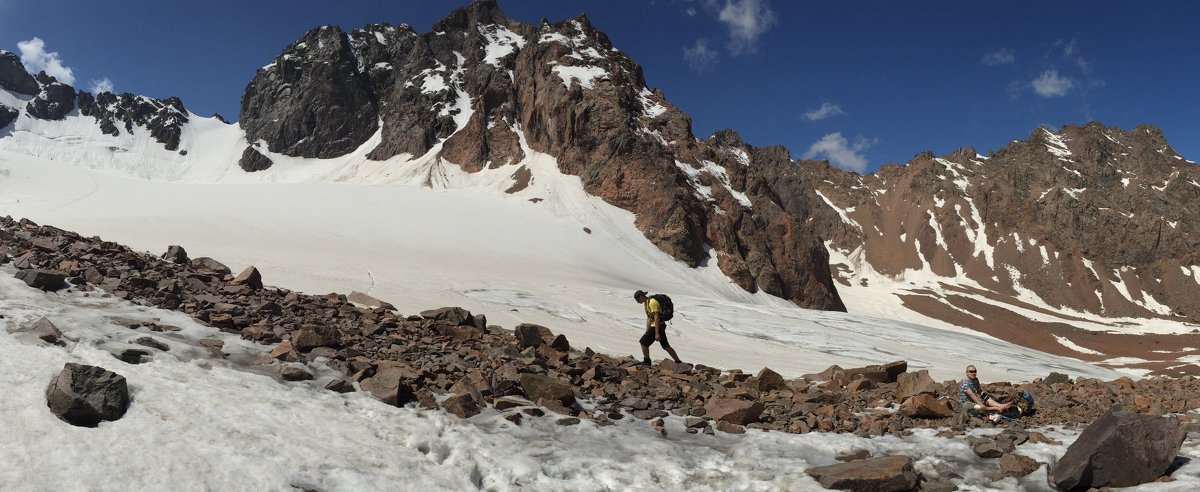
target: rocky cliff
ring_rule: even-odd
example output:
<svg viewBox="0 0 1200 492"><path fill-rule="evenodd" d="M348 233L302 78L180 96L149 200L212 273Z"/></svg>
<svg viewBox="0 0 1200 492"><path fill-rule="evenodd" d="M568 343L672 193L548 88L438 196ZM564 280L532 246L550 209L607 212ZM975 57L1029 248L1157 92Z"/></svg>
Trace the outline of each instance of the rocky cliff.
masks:
<svg viewBox="0 0 1200 492"><path fill-rule="evenodd" d="M1200 321L1200 300L1194 295L1200 276L1200 237L1195 217L1200 208L1200 168L1171 149L1159 130L1146 124L1127 131L1093 122L1083 126L1067 126L1055 131L1039 127L1025 140L1015 141L985 157L968 147L940 157L924 152L904 165L890 165L865 178L826 168L815 182L835 213L819 215L817 228L833 249L849 259L842 282L866 281L865 268L891 277L923 272L962 286L976 286L1000 294L1028 300L1038 298L1051 306L1114 317L1164 317Z"/></svg>
<svg viewBox="0 0 1200 492"><path fill-rule="evenodd" d="M382 140L367 155L377 160L434 156L470 172L503 166L513 166L514 186L522 175L523 141L529 148L556 157L561 172L580 177L587 192L636 214L636 223L650 241L683 262L696 267L712 260L744 289L778 295L810 308L844 310L829 273L827 252L808 219L817 202L809 181L794 170L813 164L794 162L783 148L753 149L729 131L701 141L692 134L689 118L646 85L640 66L619 50L583 16L536 26L508 19L493 1L478 1L451 13L422 35L405 25L374 24L347 32L329 25L311 30L255 74L242 100L240 120L253 147L245 152L241 167L251 171L272 165L258 148L290 156L331 157L352 152L378 132Z"/></svg>
<svg viewBox="0 0 1200 492"><path fill-rule="evenodd" d="M155 99L126 93L118 95L107 92L94 95L86 91L78 91L42 71L34 76L26 71L17 55L0 49L0 88L14 97L5 99L23 103L12 107L0 101L0 131L22 118L31 120L60 121L77 111L79 115L92 117L103 133L114 136L134 131L135 126L148 131L153 139L170 151L178 150L183 127L189 121L188 112L179 98Z"/></svg>

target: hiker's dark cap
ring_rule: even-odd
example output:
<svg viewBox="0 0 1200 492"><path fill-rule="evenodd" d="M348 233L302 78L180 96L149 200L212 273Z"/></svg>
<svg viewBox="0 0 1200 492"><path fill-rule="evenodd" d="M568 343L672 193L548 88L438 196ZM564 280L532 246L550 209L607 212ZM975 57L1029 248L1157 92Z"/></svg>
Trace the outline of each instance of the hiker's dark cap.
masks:
<svg viewBox="0 0 1200 492"><path fill-rule="evenodd" d="M634 299L639 299L646 296L647 294L645 291L641 290L637 290L634 294Z"/></svg>

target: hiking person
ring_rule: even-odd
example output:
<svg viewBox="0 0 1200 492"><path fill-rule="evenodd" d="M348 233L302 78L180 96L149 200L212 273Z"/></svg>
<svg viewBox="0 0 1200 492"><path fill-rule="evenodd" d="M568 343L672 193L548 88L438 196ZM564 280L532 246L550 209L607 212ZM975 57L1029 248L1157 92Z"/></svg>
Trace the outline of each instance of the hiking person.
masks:
<svg viewBox="0 0 1200 492"><path fill-rule="evenodd" d="M672 358L677 363L682 362L674 349L670 346L665 329L667 321L673 313L667 313L663 306L664 302L660 302L660 298L665 298L665 302L670 303L669 298L661 294L651 296L641 289L634 293L634 298L638 303L643 304L646 316L645 332L639 341L642 349L643 357L642 365L649 366L651 362L648 348L657 340L661 346Z"/></svg>
<svg viewBox="0 0 1200 492"><path fill-rule="evenodd" d="M1001 403L986 393L982 391L981 386L977 377L977 370L975 366L971 365L966 368L966 374L959 387L959 402L965 407L973 406L974 410L984 412L1003 412L1012 407L1013 403Z"/></svg>

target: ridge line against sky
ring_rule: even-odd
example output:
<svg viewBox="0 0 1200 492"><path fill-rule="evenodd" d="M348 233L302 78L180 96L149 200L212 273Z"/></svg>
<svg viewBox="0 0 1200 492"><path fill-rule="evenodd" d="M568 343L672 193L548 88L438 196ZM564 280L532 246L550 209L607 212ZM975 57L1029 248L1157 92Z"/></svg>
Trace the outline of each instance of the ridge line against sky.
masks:
<svg viewBox="0 0 1200 492"><path fill-rule="evenodd" d="M845 169L868 173L888 162L904 162L926 149L942 155L965 145L985 153L1027 136L1038 125L1052 127L1096 121L1128 130L1143 122L1160 127L1174 148L1189 160L1200 160L1200 100L1191 81L1200 76L1200 34L1188 24L1200 14L1200 4L1163 2L1135 6L1107 0L1074 5L964 5L942 2L811 4L765 0L638 0L589 1L516 0L499 2L508 17L535 25L542 18L558 20L586 13L593 24L644 68L648 85L663 89L667 99L692 117L695 133L702 138L719 129L733 128L754 146L785 145L796 158L828 159ZM17 53L31 70L43 70L83 90L129 92L161 98L178 95L193 112L235 118L242 91L258 69L313 26L338 25L348 30L374 22L409 23L420 32L467 1L351 0L335 4L313 0L295 0L282 9L275 2L218 0L196 5L131 0L113 5L79 1L0 0L0 48Z"/></svg>

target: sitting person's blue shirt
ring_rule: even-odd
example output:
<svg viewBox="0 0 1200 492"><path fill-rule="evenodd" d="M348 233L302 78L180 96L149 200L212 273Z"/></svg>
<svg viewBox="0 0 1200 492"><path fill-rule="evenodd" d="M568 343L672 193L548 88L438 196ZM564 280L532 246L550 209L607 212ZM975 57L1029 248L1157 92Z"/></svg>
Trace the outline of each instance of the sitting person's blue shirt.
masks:
<svg viewBox="0 0 1200 492"><path fill-rule="evenodd" d="M981 387L978 379L964 378L961 382L959 388L959 402L966 402L971 401L968 395L968 390L973 390L978 397L982 395Z"/></svg>

